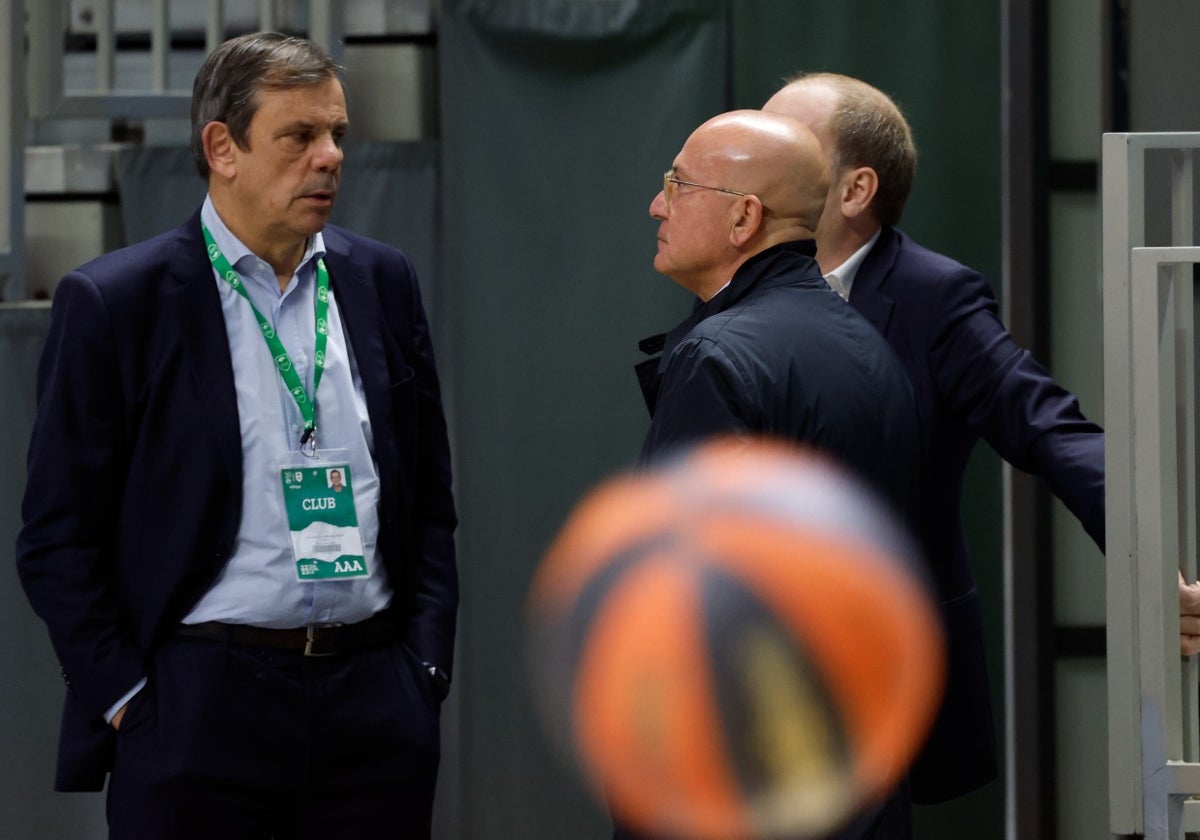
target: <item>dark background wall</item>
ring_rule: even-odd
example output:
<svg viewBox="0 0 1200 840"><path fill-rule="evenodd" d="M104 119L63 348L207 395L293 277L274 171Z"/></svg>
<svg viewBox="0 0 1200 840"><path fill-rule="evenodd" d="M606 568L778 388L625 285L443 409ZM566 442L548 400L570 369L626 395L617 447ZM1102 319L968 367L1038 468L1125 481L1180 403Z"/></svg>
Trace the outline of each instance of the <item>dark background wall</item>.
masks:
<svg viewBox="0 0 1200 840"><path fill-rule="evenodd" d="M647 210L675 153L693 127L724 108L728 44L726 4L720 0L661 0L653 3L491 2L445 2L439 36L444 232L442 331L452 372L463 591L457 688L461 693L463 828L465 837L603 837L608 823L540 738L527 696L520 619L522 598L538 558L575 501L597 480L632 463L647 421L633 371L639 338L674 325L691 306L688 296L651 270L656 228Z"/></svg>

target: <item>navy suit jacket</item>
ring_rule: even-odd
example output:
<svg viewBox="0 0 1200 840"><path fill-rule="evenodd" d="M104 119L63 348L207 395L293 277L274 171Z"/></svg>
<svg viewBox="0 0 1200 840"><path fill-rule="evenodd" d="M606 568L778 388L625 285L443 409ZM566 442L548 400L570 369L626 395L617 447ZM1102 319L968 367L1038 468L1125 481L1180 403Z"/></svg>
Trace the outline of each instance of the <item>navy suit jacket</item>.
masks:
<svg viewBox="0 0 1200 840"><path fill-rule="evenodd" d="M849 301L882 333L903 362L915 390L924 438L923 490L917 494L919 535L935 577L949 640L950 668L942 711L926 748L913 769L912 790L915 802L935 802L965 793L996 776L995 732L984 655L979 600L969 562L961 514L962 481L971 449L981 437L1014 467L1044 477L1100 547L1104 547L1104 431L1084 417L1074 396L1054 382L1029 353L1016 345L999 319L996 300L981 274L920 246L894 228L884 227L854 280Z"/></svg>
<svg viewBox="0 0 1200 840"><path fill-rule="evenodd" d="M113 735L102 714L142 678L154 649L212 584L233 550L240 519L243 481L238 410L225 323L197 215L176 230L92 261L64 277L56 291L48 337L38 371L38 408L28 456L28 482L17 549L17 567L32 606L47 624L68 688L62 723L56 788L63 790L99 790L112 761ZM324 230L327 267L363 383L380 477L380 550L395 593L390 609L407 627L406 642L420 658L451 668L458 590L452 534L455 526L447 435L428 329L411 263L398 250L330 226Z"/></svg>

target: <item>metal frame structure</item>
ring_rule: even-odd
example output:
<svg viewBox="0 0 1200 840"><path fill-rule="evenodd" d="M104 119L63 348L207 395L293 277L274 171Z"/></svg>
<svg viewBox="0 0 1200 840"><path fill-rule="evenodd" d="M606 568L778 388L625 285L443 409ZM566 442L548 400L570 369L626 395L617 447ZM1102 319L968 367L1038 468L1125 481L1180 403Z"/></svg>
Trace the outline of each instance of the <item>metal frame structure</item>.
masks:
<svg viewBox="0 0 1200 840"><path fill-rule="evenodd" d="M191 90L168 88L168 62L171 46L170 0L152 0L150 35L151 59L151 83L148 91L118 92L115 86L116 39L116 0L92 0L96 47L96 85L91 91L67 91L64 86L65 47L62 35L68 0L38 0L29 3L29 110L32 118L85 117L97 118L116 117L139 118L187 116ZM308 36L340 58L344 16L342 0L307 0ZM205 0L205 51L211 51L225 38L226 26L222 0ZM281 0L258 0L258 28L274 29L282 25Z"/></svg>
<svg viewBox="0 0 1200 840"><path fill-rule="evenodd" d="M1114 836L1177 840L1200 827L1200 803L1187 798L1200 794L1200 708L1197 701L1198 664L1178 654L1177 568L1194 580L1197 548L1196 327L1195 265L1200 264L1200 247L1194 247L1194 164L1200 133L1105 134L1102 147L1103 258L1107 519L1107 576L1110 827ZM1146 247L1147 193L1146 162L1152 151L1170 156L1170 246Z"/></svg>
<svg viewBox="0 0 1200 840"><path fill-rule="evenodd" d="M1030 750L1025 745L1054 743L1054 652L1052 593L1047 490L1041 480L1004 462L1002 472L1004 524L1003 541L1004 746L1005 832L1006 838L1051 837L1056 815L1054 751L1045 746ZM1006 93L1003 110L1003 235L1001 299L1004 319L1015 341L1041 359L1046 358L1048 337L1045 301L1049 266L1048 186L1047 182L1048 74L1047 67L1048 11L1038 0L1003 0L1002 69Z"/></svg>
<svg viewBox="0 0 1200 840"><path fill-rule="evenodd" d="M169 0L152 0L150 34L151 83L145 91L118 91L115 86L117 43L116 15L118 0L93 0L90 7L95 28L95 87L85 92L65 89L67 0L0 0L0 32L7 33L0 65L0 301L20 301L28 295L24 269L25 233L24 207L25 119L91 118L136 120L161 117L187 117L190 105L191 89L170 89L167 82L172 36ZM306 5L308 36L329 50L339 61L344 50L345 0L258 0L258 27L269 30L291 22L295 14L281 14ZM226 37L227 25L221 0L205 0L205 48L210 51Z"/></svg>
<svg viewBox="0 0 1200 840"><path fill-rule="evenodd" d="M25 298L24 263L24 127L25 105L23 68L25 3L21 0L0 0L0 31L8 34L3 44L4 56L0 60L0 301L20 300Z"/></svg>

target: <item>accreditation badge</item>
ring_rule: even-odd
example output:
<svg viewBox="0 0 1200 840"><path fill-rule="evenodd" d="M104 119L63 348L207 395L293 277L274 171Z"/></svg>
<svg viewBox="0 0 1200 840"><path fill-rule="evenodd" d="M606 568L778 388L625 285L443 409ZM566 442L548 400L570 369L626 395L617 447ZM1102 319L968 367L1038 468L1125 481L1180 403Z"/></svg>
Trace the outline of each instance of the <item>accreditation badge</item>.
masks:
<svg viewBox="0 0 1200 840"><path fill-rule="evenodd" d="M302 582L347 580L367 577L369 573L365 559L355 506L351 470L345 450L318 451L315 456L295 460L280 470L282 488L298 580Z"/></svg>

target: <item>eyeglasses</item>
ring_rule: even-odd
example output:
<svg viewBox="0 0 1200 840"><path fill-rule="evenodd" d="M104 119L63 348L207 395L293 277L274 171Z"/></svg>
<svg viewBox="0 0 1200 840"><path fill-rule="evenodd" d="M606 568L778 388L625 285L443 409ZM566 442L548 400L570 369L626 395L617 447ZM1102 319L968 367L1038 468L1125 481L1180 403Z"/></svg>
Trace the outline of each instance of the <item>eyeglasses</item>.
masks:
<svg viewBox="0 0 1200 840"><path fill-rule="evenodd" d="M667 211L671 210L676 185L690 186L702 189L720 192L740 197L744 197L753 194L721 187L705 185L692 182L688 182L675 177L675 171L673 167L663 173L663 193ZM763 204L763 213L769 215L771 211Z"/></svg>

